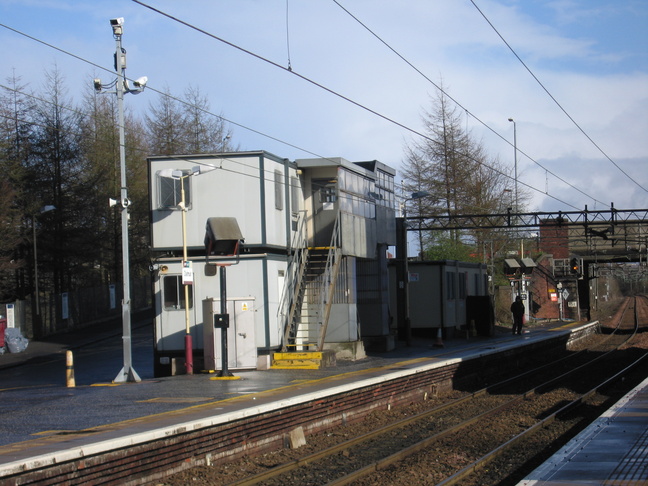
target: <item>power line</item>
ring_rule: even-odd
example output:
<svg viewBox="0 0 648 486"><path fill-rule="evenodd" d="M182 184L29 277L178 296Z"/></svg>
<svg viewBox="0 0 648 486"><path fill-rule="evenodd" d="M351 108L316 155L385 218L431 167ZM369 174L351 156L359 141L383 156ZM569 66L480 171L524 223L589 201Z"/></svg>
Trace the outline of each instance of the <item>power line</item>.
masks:
<svg viewBox="0 0 648 486"><path fill-rule="evenodd" d="M203 109L199 109L203 112L218 118L240 128L253 133L308 154L321 158L327 158L323 156L299 146L252 128ZM67 55L113 75L115 75L114 71L70 52L53 45L35 37L1 23L0 26L15 33ZM157 93L186 105L191 105L183 100L158 90L147 84L146 88ZM126 77L127 81L134 81L133 79Z"/></svg>
<svg viewBox="0 0 648 486"><path fill-rule="evenodd" d="M286 0L286 36L287 54L288 70L292 70L291 62L290 49L289 25L289 0Z"/></svg>
<svg viewBox="0 0 648 486"><path fill-rule="evenodd" d="M597 149L600 153L630 180L640 188L647 192L648 190L641 185L621 168L618 164L607 155L603 150L584 130L563 107L549 91L539 79L504 38L493 24L477 5L474 0L470 0L473 5L518 60L551 99L569 119L578 129Z"/></svg>
<svg viewBox="0 0 648 486"><path fill-rule="evenodd" d="M308 78L236 45L156 9L137 0L132 0L137 3L186 26L244 52L287 72L293 74L306 81L371 113L434 143L439 143L419 132L377 112ZM1 26L69 56L113 74L115 73L111 70L39 39L0 23ZM327 158L254 129L201 109L201 111L217 117L239 127L309 154L325 159ZM560 199L523 182L518 182L534 191L542 193L559 202L577 209L576 207ZM480 161L475 160L467 154L462 154L470 159L506 177L511 178L511 176ZM147 85L149 89L162 95L183 103L187 102L155 89Z"/></svg>
<svg viewBox="0 0 648 486"><path fill-rule="evenodd" d="M390 50L431 84L445 96L465 111L466 114L472 117L478 122L506 143L513 147L510 141L508 140L466 108L454 98L447 93L444 89L432 80L389 44L346 8L340 4L337 0L332 1ZM525 156L534 163L555 177L560 181L571 187L593 201L605 205L606 204L598 200L572 184L548 169L520 149L516 148L519 153Z"/></svg>
<svg viewBox="0 0 648 486"><path fill-rule="evenodd" d="M220 42L293 75L347 102L399 127L435 144L440 144L437 141L418 131L368 107L309 78L251 51L226 40L178 18L149 5L139 0L132 0L135 2L167 18ZM465 154L455 151L458 155L462 155L508 178L512 178L511 176L471 157L469 154ZM577 209L576 207L528 184L518 181L520 183L535 191L546 195L562 203ZM592 197L584 193L582 193L590 199Z"/></svg>
<svg viewBox="0 0 648 486"><path fill-rule="evenodd" d="M155 8L147 5L137 0L133 1L162 15L223 43L296 76L348 102L431 142L437 144L439 143L424 134L375 111L304 76L299 74L263 57L214 35L188 23L178 19ZM30 39L109 73L114 74L112 70L104 67L86 59L1 23L0 26ZM288 146L323 159L328 158L259 131L199 108L203 112L219 118L241 128ZM544 194L558 202L574 208L578 208L554 196L521 181L517 182L534 191ZM462 155L475 162L486 167L507 178L513 177L468 155L455 151L458 155ZM182 100L148 86L147 88L163 96L169 97L184 104L189 104Z"/></svg>

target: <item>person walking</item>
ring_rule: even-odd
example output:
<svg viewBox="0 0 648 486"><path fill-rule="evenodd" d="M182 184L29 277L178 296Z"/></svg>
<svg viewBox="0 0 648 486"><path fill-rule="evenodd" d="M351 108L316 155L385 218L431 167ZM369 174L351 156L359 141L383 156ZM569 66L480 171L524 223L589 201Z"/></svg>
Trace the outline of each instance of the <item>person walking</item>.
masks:
<svg viewBox="0 0 648 486"><path fill-rule="evenodd" d="M525 311L525 307L521 297L518 295L514 301L511 306L511 310L513 317L513 334L521 335L522 331L523 322Z"/></svg>

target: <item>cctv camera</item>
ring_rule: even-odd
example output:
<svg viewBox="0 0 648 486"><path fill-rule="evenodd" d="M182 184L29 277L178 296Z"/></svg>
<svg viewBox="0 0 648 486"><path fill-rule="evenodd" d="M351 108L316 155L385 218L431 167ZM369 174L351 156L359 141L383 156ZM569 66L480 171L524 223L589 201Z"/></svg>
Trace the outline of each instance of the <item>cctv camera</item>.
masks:
<svg viewBox="0 0 648 486"><path fill-rule="evenodd" d="M148 79L146 76L143 76L133 81L133 83L136 88L140 88L142 89L146 86Z"/></svg>
<svg viewBox="0 0 648 486"><path fill-rule="evenodd" d="M95 90L99 92L100 90L101 92L102 88L101 80L97 78L96 77L93 81L94 87Z"/></svg>
<svg viewBox="0 0 648 486"><path fill-rule="evenodd" d="M123 26L124 18L116 18L110 20L111 25L115 36L121 36L123 32Z"/></svg>

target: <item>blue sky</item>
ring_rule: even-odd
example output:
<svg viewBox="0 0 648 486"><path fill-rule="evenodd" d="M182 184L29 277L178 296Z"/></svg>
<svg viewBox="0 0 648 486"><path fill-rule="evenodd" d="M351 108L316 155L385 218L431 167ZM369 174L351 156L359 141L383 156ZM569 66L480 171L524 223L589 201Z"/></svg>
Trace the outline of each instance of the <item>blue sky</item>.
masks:
<svg viewBox="0 0 648 486"><path fill-rule="evenodd" d="M331 0L141 0L150 5L287 68L289 55L292 70L406 126L410 131L382 119L273 66L168 19L132 1L0 0L0 23L83 58L76 59L0 26L4 60L0 73L3 82L14 72L35 91L43 86L44 72L56 65L65 77L70 97L79 100L95 76L110 81L115 44L108 19L125 17L123 44L128 52L128 77L148 76L150 91L126 99L127 109L138 112L159 101L155 89L180 95L191 84L209 97L212 112L235 122L233 141L245 150L262 149L290 159L337 155L352 161L377 159L398 169L403 159L403 148L422 130L421 115L437 92L435 87L401 60ZM520 183L532 187L530 210L603 209L612 202L616 208L648 208L648 3L644 0L473 0L347 0L337 0L435 83L444 85L451 96L489 127L468 116L466 127L483 142L489 154L513 168L513 128L508 118L516 119ZM543 90L478 11L476 5L578 126L578 128ZM579 188L580 192L554 177L552 173ZM586 139L580 128L599 146ZM105 67L104 71L82 60Z"/></svg>

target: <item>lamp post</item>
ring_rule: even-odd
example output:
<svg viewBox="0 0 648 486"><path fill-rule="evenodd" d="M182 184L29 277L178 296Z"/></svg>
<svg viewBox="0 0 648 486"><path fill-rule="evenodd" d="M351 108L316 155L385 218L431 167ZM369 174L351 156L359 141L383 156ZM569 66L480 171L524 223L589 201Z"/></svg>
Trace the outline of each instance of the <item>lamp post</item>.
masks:
<svg viewBox="0 0 648 486"><path fill-rule="evenodd" d="M117 98L119 140L120 172L121 187L120 192L122 243L122 267L123 289L122 310L123 338L123 367L113 381L117 383L126 382L138 382L142 380L132 366L131 333L131 311L129 257L128 225L129 217L128 208L131 202L128 196L126 180L126 165L123 98L125 93L139 94L143 91L148 80L146 77L139 78L133 82L135 88L131 89L125 76L126 62L126 53L122 46L123 18L115 18L110 21L116 43L115 64L117 79L114 85L116 91L103 91L103 86L100 79L94 79L94 88L99 93L105 92L116 94Z"/></svg>
<svg viewBox="0 0 648 486"><path fill-rule="evenodd" d="M411 346L412 339L411 334L411 324L409 312L409 273L408 256L407 219L407 202L429 196L431 194L426 191L418 191L411 194L411 197L403 200L402 205L402 221L400 225L400 234L399 243L400 251L397 250L397 257L402 263L401 267L402 269L398 285L401 296L397 301L399 310L399 329L404 330L406 345Z"/></svg>
<svg viewBox="0 0 648 486"><path fill-rule="evenodd" d="M515 193L515 207L516 219L518 218L517 214L519 214L518 184L518 173L517 150L517 146L516 123L513 118L509 118L508 121L513 123L514 131L514 179L515 185L514 189ZM520 240L520 258L524 258L524 239L523 236Z"/></svg>
<svg viewBox="0 0 648 486"><path fill-rule="evenodd" d="M40 298L39 287L38 268L37 245L36 216L32 214L33 242L34 266L34 275L35 297L35 315L37 323L40 324ZM57 209L52 205L46 205L41 208L39 212L41 214ZM36 323L32 322L33 331L35 331Z"/></svg>
<svg viewBox="0 0 648 486"><path fill-rule="evenodd" d="M513 123L514 131L514 179L515 185L514 189L515 193L515 212L518 213L518 175L517 152L517 148L516 125L516 121L512 118L508 118L508 121Z"/></svg>
<svg viewBox="0 0 648 486"><path fill-rule="evenodd" d="M191 172L185 172L181 170L165 169L161 170L159 174L162 177L171 177L172 179L180 181L180 190L181 200L179 206L182 212L182 245L183 249L182 272L182 278L184 290L185 332L184 347L185 345L185 365L187 374L193 375L193 345L191 332L191 328L189 304L189 287L193 281L193 274L190 263L188 259L186 219L187 206L184 184L186 179L194 175L199 175L214 170L216 166L210 165L201 165L192 167Z"/></svg>

